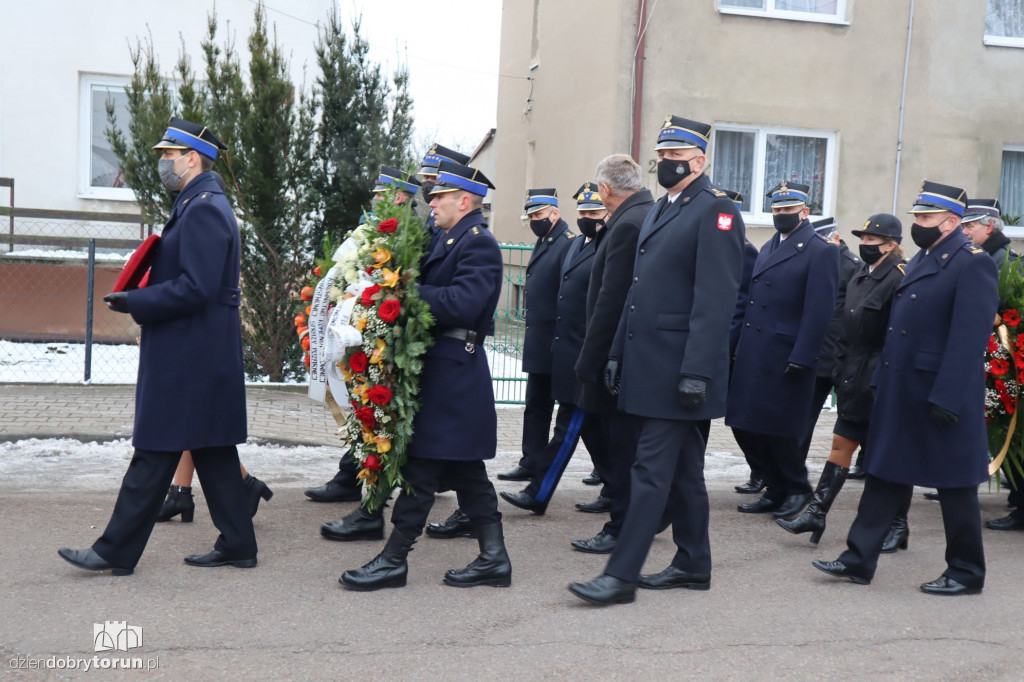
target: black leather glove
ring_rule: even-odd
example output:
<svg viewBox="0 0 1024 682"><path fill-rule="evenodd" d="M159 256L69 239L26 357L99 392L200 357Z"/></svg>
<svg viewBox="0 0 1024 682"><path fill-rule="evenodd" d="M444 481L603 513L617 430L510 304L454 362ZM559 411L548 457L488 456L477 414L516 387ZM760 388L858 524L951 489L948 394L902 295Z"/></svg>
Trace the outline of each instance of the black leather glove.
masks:
<svg viewBox="0 0 1024 682"><path fill-rule="evenodd" d="M696 410L704 406L707 401L706 391L707 383L705 379L683 376L678 385L678 400L681 407L685 410Z"/></svg>
<svg viewBox="0 0 1024 682"><path fill-rule="evenodd" d="M105 295L103 299L107 304L109 309L121 313L128 313L129 311L127 299L129 293L125 292L116 292Z"/></svg>
<svg viewBox="0 0 1024 682"><path fill-rule="evenodd" d="M958 419L958 415L942 407L932 403L929 403L931 418L937 423L941 425L952 425L957 423Z"/></svg>
<svg viewBox="0 0 1024 682"><path fill-rule="evenodd" d="M610 359L606 363L603 375L603 381L605 389L613 396L617 396L620 384L620 365L618 360Z"/></svg>
<svg viewBox="0 0 1024 682"><path fill-rule="evenodd" d="M784 373L787 376L799 376L808 371L810 371L808 367L794 363L788 363Z"/></svg>

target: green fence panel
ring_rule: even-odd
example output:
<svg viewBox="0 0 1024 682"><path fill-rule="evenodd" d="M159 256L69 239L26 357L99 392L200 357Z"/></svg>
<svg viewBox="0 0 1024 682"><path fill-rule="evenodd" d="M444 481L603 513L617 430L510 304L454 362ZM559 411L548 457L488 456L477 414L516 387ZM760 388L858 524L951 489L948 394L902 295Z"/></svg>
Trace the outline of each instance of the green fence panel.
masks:
<svg viewBox="0 0 1024 682"><path fill-rule="evenodd" d="M504 275L501 298L495 313L495 333L485 344L490 361L496 404L523 404L525 399L526 374L521 371L522 353L525 326L523 300L524 302L525 272L533 247L525 244L500 243L504 265Z"/></svg>

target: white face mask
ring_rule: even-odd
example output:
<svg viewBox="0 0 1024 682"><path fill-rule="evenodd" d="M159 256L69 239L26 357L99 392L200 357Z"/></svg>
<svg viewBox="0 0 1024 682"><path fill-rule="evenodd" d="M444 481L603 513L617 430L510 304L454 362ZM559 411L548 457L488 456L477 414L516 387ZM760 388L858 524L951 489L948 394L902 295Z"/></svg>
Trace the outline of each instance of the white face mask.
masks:
<svg viewBox="0 0 1024 682"><path fill-rule="evenodd" d="M185 177L191 169L190 168L180 175L174 171L174 165L177 160L184 157L184 154L174 159L160 159L158 162L158 173L161 180L167 189L172 192L177 191Z"/></svg>

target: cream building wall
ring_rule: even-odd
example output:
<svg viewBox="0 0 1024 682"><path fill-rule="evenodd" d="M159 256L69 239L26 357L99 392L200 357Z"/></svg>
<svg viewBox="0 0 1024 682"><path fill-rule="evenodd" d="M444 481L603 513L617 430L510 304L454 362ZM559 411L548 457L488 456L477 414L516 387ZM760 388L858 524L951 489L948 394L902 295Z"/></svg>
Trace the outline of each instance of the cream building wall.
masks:
<svg viewBox="0 0 1024 682"><path fill-rule="evenodd" d="M906 213L924 178L966 188L970 197L998 196L1004 146L1024 144L1020 113L1024 107L1024 49L984 45L986 0L848 0L842 23L824 23L732 14L720 11L716 0L646 2L649 19L646 33L639 161L648 172L659 127L668 112L722 126L756 126L830 134L833 143L823 201L847 237L872 213L895 210L910 231ZM631 75L640 0L504 0L500 73L532 75L533 81L503 79L499 90L498 185L494 222L499 237L507 240L515 229L524 241L529 233L516 223L527 186L557 186L563 199L563 213L571 223L575 216L567 199L606 154L631 150ZM751 241L759 245L771 237L770 218L761 211L745 213ZM909 25L911 25L901 151L896 169ZM654 173L647 173L647 184L659 194ZM716 147L708 149L714 175Z"/></svg>

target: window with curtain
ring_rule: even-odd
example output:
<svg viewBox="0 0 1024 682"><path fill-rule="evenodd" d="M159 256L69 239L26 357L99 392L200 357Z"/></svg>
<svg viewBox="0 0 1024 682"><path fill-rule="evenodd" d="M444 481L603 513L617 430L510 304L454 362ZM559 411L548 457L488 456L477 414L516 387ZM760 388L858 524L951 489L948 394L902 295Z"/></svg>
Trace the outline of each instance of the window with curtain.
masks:
<svg viewBox="0 0 1024 682"><path fill-rule="evenodd" d="M1024 0L988 0L985 19L985 38L1019 39L1024 45Z"/></svg>
<svg viewBox="0 0 1024 682"><path fill-rule="evenodd" d="M845 20L847 0L719 0L718 5L719 10L729 13L757 14L772 17L793 19L818 20Z"/></svg>
<svg viewBox="0 0 1024 682"><path fill-rule="evenodd" d="M81 79L80 116L81 135L80 166L80 195L92 198L134 200L134 194L126 185L116 157L106 136L108 102L113 105L117 127L130 139L126 87L129 78L90 75L83 75Z"/></svg>
<svg viewBox="0 0 1024 682"><path fill-rule="evenodd" d="M744 199L742 211L750 216L753 222L770 222L770 206L765 194L782 180L810 185L810 205L813 215L828 215L833 211L829 197L834 195L832 161L834 154L835 134L827 131L803 131L768 127L726 126L716 127L712 149L712 179L715 185L723 189L742 192Z"/></svg>
<svg viewBox="0 0 1024 682"><path fill-rule="evenodd" d="M1003 151L999 199L1003 214L1016 218L1024 216L1024 147L1017 149L1007 149ZM1024 222L1024 220L1018 220L1018 224Z"/></svg>

